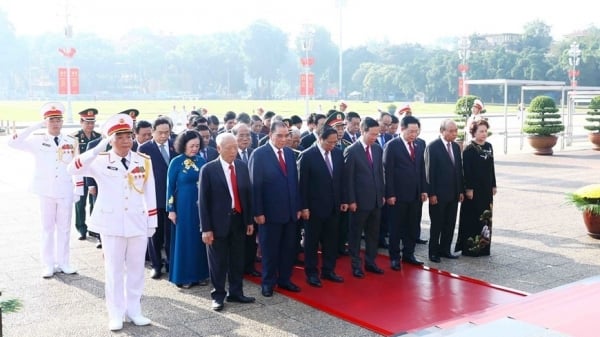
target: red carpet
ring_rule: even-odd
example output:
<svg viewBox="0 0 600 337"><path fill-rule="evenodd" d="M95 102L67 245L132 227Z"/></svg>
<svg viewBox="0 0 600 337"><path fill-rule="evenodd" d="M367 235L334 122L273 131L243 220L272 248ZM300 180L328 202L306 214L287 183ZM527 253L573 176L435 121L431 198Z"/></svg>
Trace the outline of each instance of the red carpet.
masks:
<svg viewBox="0 0 600 337"><path fill-rule="evenodd" d="M345 282L340 284L322 280L323 288L310 287L306 282L303 268L296 267L293 274L292 281L303 289L299 294L275 288L277 292L352 323L386 336L397 335L429 327L441 322L466 316L497 305L508 303L521 299L526 294L470 278L464 277L428 267L419 267L403 264L401 272L390 270L388 257L380 255L377 259L377 264L385 270L384 276L365 272L365 278L361 279L354 278L351 274L349 257L339 258L335 273L345 278ZM260 278L247 278L256 283L260 283Z"/></svg>

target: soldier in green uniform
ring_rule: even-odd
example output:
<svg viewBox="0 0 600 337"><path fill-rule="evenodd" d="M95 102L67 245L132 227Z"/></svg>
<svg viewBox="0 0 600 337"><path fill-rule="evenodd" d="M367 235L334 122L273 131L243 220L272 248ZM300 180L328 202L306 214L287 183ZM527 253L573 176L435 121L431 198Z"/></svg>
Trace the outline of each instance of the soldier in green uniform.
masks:
<svg viewBox="0 0 600 337"><path fill-rule="evenodd" d="M75 139L78 146L78 152L82 153L86 151L88 143L93 140L101 137L101 134L93 130L96 122L96 115L98 114L98 110L94 108L89 108L79 112L80 118L80 124L83 127L72 135ZM84 184L83 189L83 194L75 204L75 226L80 235L78 240L86 240L87 236L86 213L86 201L89 196L90 214L93 208L93 198L88 195L88 188L87 184Z"/></svg>

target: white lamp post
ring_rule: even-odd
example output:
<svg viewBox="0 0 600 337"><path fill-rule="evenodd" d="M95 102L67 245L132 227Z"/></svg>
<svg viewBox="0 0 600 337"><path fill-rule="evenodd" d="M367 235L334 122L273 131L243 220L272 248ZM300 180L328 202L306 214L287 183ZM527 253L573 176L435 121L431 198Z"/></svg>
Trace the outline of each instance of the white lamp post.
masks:
<svg viewBox="0 0 600 337"><path fill-rule="evenodd" d="M579 43L573 42L570 46L568 53L569 59L569 63L571 67L570 74L571 85L573 88L577 87L577 81L576 79L579 74L576 68L579 64L580 61L581 51L579 47Z"/></svg>
<svg viewBox="0 0 600 337"><path fill-rule="evenodd" d="M305 103L305 119L307 119L310 113L309 102L310 93L309 92L309 81L310 67L313 61L314 60L309 59L309 53L312 49L314 40L314 35L315 33L313 28L307 25L304 31L302 43L302 48L304 52L304 59L302 62L304 69L304 81L305 89L304 93Z"/></svg>
<svg viewBox="0 0 600 337"><path fill-rule="evenodd" d="M470 51L470 39L465 36L459 40L458 48L458 52L461 63L459 66L459 70L462 76L462 97L466 96L467 90L466 80L468 68L468 62Z"/></svg>

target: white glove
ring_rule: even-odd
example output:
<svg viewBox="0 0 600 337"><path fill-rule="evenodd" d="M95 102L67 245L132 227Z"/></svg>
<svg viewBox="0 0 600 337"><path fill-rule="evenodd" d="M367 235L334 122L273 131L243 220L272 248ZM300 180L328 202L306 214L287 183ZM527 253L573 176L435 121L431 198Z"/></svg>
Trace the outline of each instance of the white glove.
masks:
<svg viewBox="0 0 600 337"><path fill-rule="evenodd" d="M156 228L149 228L147 232L147 237L152 237L156 231Z"/></svg>
<svg viewBox="0 0 600 337"><path fill-rule="evenodd" d="M104 137L97 146L93 148L93 151L94 155L98 155L101 152L105 151L107 146L108 145L109 145L114 136L111 135L110 137Z"/></svg>

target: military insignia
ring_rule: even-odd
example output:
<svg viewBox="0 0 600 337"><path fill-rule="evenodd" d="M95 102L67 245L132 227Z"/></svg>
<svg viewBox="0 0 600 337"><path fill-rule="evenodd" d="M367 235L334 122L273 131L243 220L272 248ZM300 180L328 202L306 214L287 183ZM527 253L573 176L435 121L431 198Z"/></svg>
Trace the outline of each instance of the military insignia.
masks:
<svg viewBox="0 0 600 337"><path fill-rule="evenodd" d="M107 166L107 169L114 171L118 171L118 168L116 167L111 166Z"/></svg>
<svg viewBox="0 0 600 337"><path fill-rule="evenodd" d="M42 146L49 147L51 147L51 145L47 143L42 143Z"/></svg>

